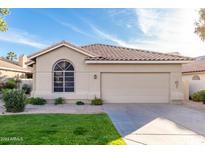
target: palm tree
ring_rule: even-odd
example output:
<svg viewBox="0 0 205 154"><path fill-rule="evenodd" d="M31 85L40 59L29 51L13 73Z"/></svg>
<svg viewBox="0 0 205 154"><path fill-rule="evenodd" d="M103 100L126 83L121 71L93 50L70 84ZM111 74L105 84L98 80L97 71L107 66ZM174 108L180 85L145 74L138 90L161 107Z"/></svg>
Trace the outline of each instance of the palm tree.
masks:
<svg viewBox="0 0 205 154"><path fill-rule="evenodd" d="M17 57L16 53L11 51L12 52L8 52L6 58L12 61L16 59L17 59Z"/></svg>

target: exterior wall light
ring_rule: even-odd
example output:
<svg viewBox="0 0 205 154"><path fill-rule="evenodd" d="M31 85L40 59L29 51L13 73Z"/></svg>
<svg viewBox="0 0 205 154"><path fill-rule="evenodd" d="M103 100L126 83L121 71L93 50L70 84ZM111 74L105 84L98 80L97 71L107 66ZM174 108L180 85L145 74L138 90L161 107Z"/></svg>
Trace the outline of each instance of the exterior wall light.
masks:
<svg viewBox="0 0 205 154"><path fill-rule="evenodd" d="M97 75L95 73L94 75L94 79L97 79Z"/></svg>

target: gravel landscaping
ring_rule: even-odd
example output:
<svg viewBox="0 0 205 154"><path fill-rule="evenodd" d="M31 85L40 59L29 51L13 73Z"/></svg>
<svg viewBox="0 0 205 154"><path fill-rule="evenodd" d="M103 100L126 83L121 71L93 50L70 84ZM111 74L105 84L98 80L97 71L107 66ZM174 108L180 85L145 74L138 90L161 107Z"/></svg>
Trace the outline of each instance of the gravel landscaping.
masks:
<svg viewBox="0 0 205 154"><path fill-rule="evenodd" d="M44 105L32 105L30 104L26 105L25 110L24 112L16 113L5 113L2 100L1 102L0 100L0 114L28 114L45 113L59 113L76 114L88 114L103 113L103 107L101 105L97 106L88 104L83 105L69 104L54 105L53 103L48 103Z"/></svg>

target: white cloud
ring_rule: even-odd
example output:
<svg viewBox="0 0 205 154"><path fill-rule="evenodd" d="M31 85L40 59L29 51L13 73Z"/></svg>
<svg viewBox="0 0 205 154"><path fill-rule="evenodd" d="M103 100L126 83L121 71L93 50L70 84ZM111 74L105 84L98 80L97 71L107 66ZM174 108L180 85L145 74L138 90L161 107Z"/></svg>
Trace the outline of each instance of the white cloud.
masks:
<svg viewBox="0 0 205 154"><path fill-rule="evenodd" d="M100 29L93 25L91 25L92 29L99 37L103 39L108 40L118 45L127 47L144 49L156 51L167 52L179 52L183 55L188 56L194 56L192 57L198 56L205 55L205 42L201 41L199 37L194 33L195 26L195 22L198 18L198 9L135 9L135 15L136 27L131 27L142 31L143 36L139 38L139 36L131 37L129 41L123 40L110 33L106 32L102 29ZM134 11L131 8L130 11ZM117 14L116 11L113 13Z"/></svg>
<svg viewBox="0 0 205 154"><path fill-rule="evenodd" d="M117 8L115 9L108 9L108 12L109 16L113 17L116 16L121 15L119 16L126 15L130 15L130 13L131 13L129 8L122 8L124 9L120 8L122 9Z"/></svg>
<svg viewBox="0 0 205 154"><path fill-rule="evenodd" d="M147 9L138 9L137 8L136 13L138 17L138 21L139 27L143 33L148 34L146 35L151 35L153 30L154 30L155 27L158 23L159 18L160 20L160 14L157 12L151 9L145 10Z"/></svg>
<svg viewBox="0 0 205 154"><path fill-rule="evenodd" d="M108 40L111 41L116 44L122 46L135 48L136 47L135 45L122 40L113 35L107 33L101 30L95 26L90 24L90 25L92 29L98 36L99 37L102 39Z"/></svg>
<svg viewBox="0 0 205 154"><path fill-rule="evenodd" d="M112 34L107 32L103 29L99 28L91 23L86 21L88 25L90 25L91 29L96 33L99 38L113 42L115 44L122 46L134 48L145 49L154 51L169 52L179 52L183 55L190 56L197 56L204 55L205 47L205 42L202 42L198 36L194 32L195 24L194 24L198 17L198 10L194 9L135 9L135 17L136 27L130 27L128 22L127 28L135 28L141 31L143 35L139 39L139 36L132 37L128 40L123 40ZM116 12L120 10L115 10L114 15L118 15L124 12ZM125 12L129 11L133 12L133 9L130 9Z"/></svg>
<svg viewBox="0 0 205 154"><path fill-rule="evenodd" d="M110 41L115 44L121 46L133 48L136 48L137 47L135 43L128 42L120 39L116 36L107 32L104 31L104 29L99 28L95 25L89 20L88 19L83 17L79 17L84 23L88 25L95 34L96 35L91 35L91 36L96 38L98 39L102 39ZM113 16L125 13L126 14L128 14L128 10L132 10L130 9L123 9L123 11L119 9L115 9L113 10L111 11L113 12L109 12L109 15ZM133 26L127 23L126 26L127 28L131 28Z"/></svg>
<svg viewBox="0 0 205 154"><path fill-rule="evenodd" d="M191 56L197 56L204 55L205 47L205 42L202 42L198 36L194 32L195 25L194 24L198 17L198 13L196 9L185 9L167 10L161 11L154 9L136 9L136 13L138 20L138 26L146 38L136 43L139 47L146 48L152 50L158 50L167 52L172 51L178 51L184 55Z"/></svg>
<svg viewBox="0 0 205 154"><path fill-rule="evenodd" d="M6 32L4 32L0 33L0 40L3 41L15 43L26 45L37 48L42 48L47 46L47 45L42 43L34 36L26 32L21 31L14 29L10 29Z"/></svg>
<svg viewBox="0 0 205 154"><path fill-rule="evenodd" d="M127 29L128 28L132 28L132 25L130 24L126 24Z"/></svg>
<svg viewBox="0 0 205 154"><path fill-rule="evenodd" d="M94 36L84 31L75 25L69 23L62 20L63 19L60 20L59 18L51 16L52 15L47 15L46 13L47 18L48 17L59 24L70 29L75 32L79 33L85 36L87 36L93 38L94 38Z"/></svg>
<svg viewBox="0 0 205 154"><path fill-rule="evenodd" d="M89 37L94 37L88 33L73 25L69 23L60 21L57 23L59 23L64 26L67 27L76 32Z"/></svg>

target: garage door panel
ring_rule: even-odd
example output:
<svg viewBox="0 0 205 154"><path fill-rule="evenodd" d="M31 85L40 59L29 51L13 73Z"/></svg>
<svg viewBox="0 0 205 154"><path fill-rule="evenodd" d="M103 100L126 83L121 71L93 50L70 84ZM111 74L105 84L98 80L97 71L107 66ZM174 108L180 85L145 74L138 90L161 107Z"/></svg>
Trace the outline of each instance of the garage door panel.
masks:
<svg viewBox="0 0 205 154"><path fill-rule="evenodd" d="M104 102L117 103L168 103L169 101L169 73L102 73L102 98L106 101Z"/></svg>

